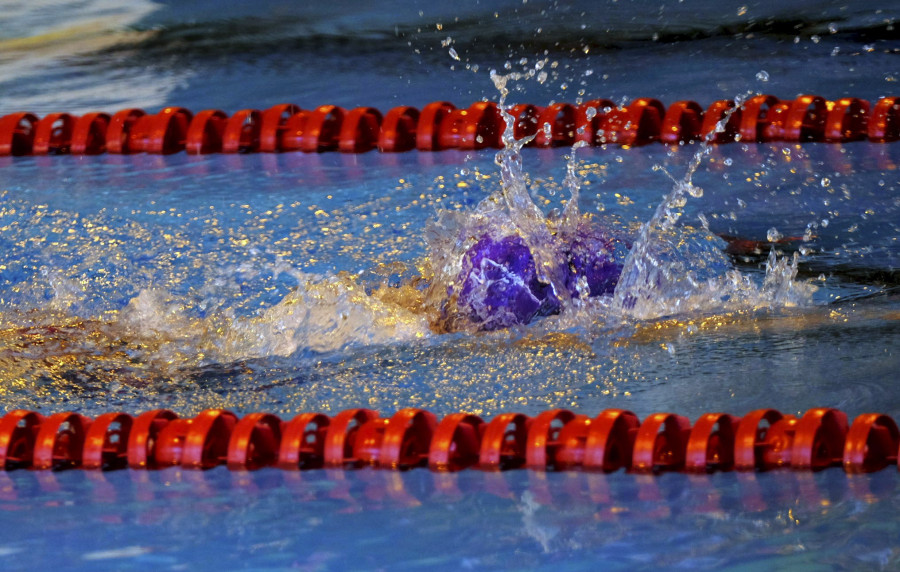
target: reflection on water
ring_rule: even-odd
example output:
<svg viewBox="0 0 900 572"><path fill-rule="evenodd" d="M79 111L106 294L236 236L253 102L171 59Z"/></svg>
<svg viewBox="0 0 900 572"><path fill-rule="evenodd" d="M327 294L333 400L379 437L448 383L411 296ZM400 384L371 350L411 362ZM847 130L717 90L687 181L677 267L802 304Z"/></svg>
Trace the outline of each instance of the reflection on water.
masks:
<svg viewBox="0 0 900 572"><path fill-rule="evenodd" d="M0 550L24 567L39 557L66 565L89 565L193 567L235 558L242 566L351 568L366 563L453 568L526 567L566 563L630 568L641 566L718 570L827 565L844 569L892 569L899 562L887 524L896 509L897 478L891 471L848 477L839 470L810 473L784 471L756 474L634 476L629 474L547 473L529 471L441 473L419 470L404 473L374 470L232 473L222 468L207 472L170 469L154 472L0 472L0 524L17 518L17 537L0 542ZM77 522L89 522L94 533L73 542L46 533L45 523L64 529ZM441 549L425 556L419 548L439 545ZM363 540L352 533L360 529L369 531ZM826 537L816 532L824 527L834 532ZM30 538L28 550L19 538ZM492 525L482 526L488 514Z"/></svg>

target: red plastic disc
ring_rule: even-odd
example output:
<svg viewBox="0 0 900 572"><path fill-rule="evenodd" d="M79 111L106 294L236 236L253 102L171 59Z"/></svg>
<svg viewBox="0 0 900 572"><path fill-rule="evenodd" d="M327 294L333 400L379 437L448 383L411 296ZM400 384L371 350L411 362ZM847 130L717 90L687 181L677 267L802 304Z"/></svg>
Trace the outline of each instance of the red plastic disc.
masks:
<svg viewBox="0 0 900 572"><path fill-rule="evenodd" d="M39 120L34 129L34 138L32 144L32 154L36 155L59 154L68 153L71 145L72 132L76 117L66 113L51 113Z"/></svg>
<svg viewBox="0 0 900 572"><path fill-rule="evenodd" d="M791 465L794 469L811 470L820 470L828 467L842 464L845 440L848 430L848 423L846 414L841 411L830 408L816 408L808 411L797 423L794 430L794 438L791 459Z"/></svg>
<svg viewBox="0 0 900 572"><path fill-rule="evenodd" d="M886 97L880 99L876 104L868 121L868 136L871 141L880 142L891 142L900 140L900 97ZM3 147L0 143L0 154L3 154Z"/></svg>
<svg viewBox="0 0 900 572"><path fill-rule="evenodd" d="M437 424L436 416L428 410L413 408L405 408L394 414L390 419L386 427L380 453L379 467L390 469L408 469L423 465L427 462L432 435Z"/></svg>
<svg viewBox="0 0 900 572"><path fill-rule="evenodd" d="M824 138L825 123L828 113L825 99L819 96L809 95L802 95L791 102L782 129L782 139L786 141L795 142L820 141Z"/></svg>
<svg viewBox="0 0 900 572"><path fill-rule="evenodd" d="M479 455L479 469L495 471L518 468L523 466L526 461L527 435L531 419L526 415L519 413L503 413L493 418L488 424L482 437L481 448Z"/></svg>
<svg viewBox="0 0 900 572"><path fill-rule="evenodd" d="M577 113L575 107L569 104L557 103L543 109L539 117L534 144L539 147L560 146L570 146L575 142L576 134ZM549 124L549 133L545 126Z"/></svg>
<svg viewBox="0 0 900 572"><path fill-rule="evenodd" d="M656 413L645 419L637 433L634 445L632 460L632 469L637 472L651 472L671 470L678 470L684 467L687 442L690 430L690 424L687 418L679 415L668 413Z"/></svg>
<svg viewBox="0 0 900 572"><path fill-rule="evenodd" d="M377 467L381 458L382 445L384 441L384 436L389 422L389 418L375 418L367 421L361 425L356 433L354 441L353 453L351 459L345 459L345 465L349 464L352 466L368 466Z"/></svg>
<svg viewBox="0 0 900 572"><path fill-rule="evenodd" d="M627 108L618 108L611 111L605 125L606 141L631 146L642 145L659 138L662 120L665 115L665 109L661 102L652 98L639 98L630 103Z"/></svg>
<svg viewBox="0 0 900 572"><path fill-rule="evenodd" d="M416 132L420 114L416 108L408 106L394 107L385 115L378 138L378 150L384 152L404 152L414 149L416 144Z"/></svg>
<svg viewBox="0 0 900 572"><path fill-rule="evenodd" d="M786 415L771 425L765 434L765 438L760 445L760 469L766 470L790 466L792 461L793 447L797 419L792 415Z"/></svg>
<svg viewBox="0 0 900 572"><path fill-rule="evenodd" d="M76 155L97 155L105 152L107 135L111 118L107 113L93 112L84 115L76 119L72 134L70 152Z"/></svg>
<svg viewBox="0 0 900 572"><path fill-rule="evenodd" d="M183 458L184 446L187 435L193 421L193 418L178 418L172 420L162 427L156 437L155 450L154 458L156 466L161 468L181 465Z"/></svg>
<svg viewBox="0 0 900 572"><path fill-rule="evenodd" d="M237 417L229 411L218 409L210 409L202 412L193 419L184 440L181 464L184 469L209 469L224 463L227 459L229 443L232 431L237 423Z"/></svg>
<svg viewBox="0 0 900 572"><path fill-rule="evenodd" d="M275 465L279 455L279 448L282 437L282 422L278 416L266 413L253 413L241 418L234 427L229 440L227 452L227 467L232 470L256 470L260 468Z"/></svg>
<svg viewBox="0 0 900 572"><path fill-rule="evenodd" d="M35 126L39 120L33 113L21 112L0 117L0 156L12 155L17 156L30 154L32 150Z"/></svg>
<svg viewBox="0 0 900 572"><path fill-rule="evenodd" d="M606 472L612 472L623 468L630 469L632 464L633 446L640 426L640 422L636 415L630 411L617 409L609 409L603 411L594 418L589 428L586 440L583 465L585 469Z"/></svg>
<svg viewBox="0 0 900 572"><path fill-rule="evenodd" d="M223 136L228 118L223 111L214 109L200 111L191 121L186 136L186 153L191 154L205 154L221 152Z"/></svg>
<svg viewBox="0 0 900 572"><path fill-rule="evenodd" d="M132 151L138 150L153 154L173 154L185 149L186 137L193 114L187 109L180 107L166 107L156 114L141 117L132 128L132 132L129 139L134 147Z"/></svg>
<svg viewBox="0 0 900 572"><path fill-rule="evenodd" d="M346 112L343 108L332 105L325 105L307 113L302 136L300 150L309 153L333 150L338 147L339 137Z"/></svg>
<svg viewBox="0 0 900 572"><path fill-rule="evenodd" d="M462 470L478 463L482 427L486 426L480 416L463 413L454 413L443 418L435 430L431 442L429 453L429 468L434 471L445 472L450 472Z"/></svg>
<svg viewBox="0 0 900 572"><path fill-rule="evenodd" d="M254 153L259 150L262 115L260 111L255 109L245 109L237 112L227 120L222 136L222 153Z"/></svg>
<svg viewBox="0 0 900 572"><path fill-rule="evenodd" d="M846 473L866 473L880 470L891 464L898 463L898 447L900 447L900 432L896 423L892 418L886 415L875 413L859 415L854 421L847 434L843 456L843 463Z"/></svg>
<svg viewBox="0 0 900 572"><path fill-rule="evenodd" d="M321 468L324 464L325 435L331 421L326 415L319 413L302 413L283 425L278 461L279 468L290 470Z"/></svg>
<svg viewBox="0 0 900 572"><path fill-rule="evenodd" d="M446 148L441 146L442 126L447 116L451 114L456 108L452 103L439 101L430 103L423 108L419 117L416 136L416 148L421 151L437 151Z"/></svg>
<svg viewBox="0 0 900 572"><path fill-rule="evenodd" d="M26 410L12 410L0 419L0 471L31 466L37 434L44 417L38 413Z"/></svg>
<svg viewBox="0 0 900 572"><path fill-rule="evenodd" d="M513 134L516 139L522 139L529 136L535 135L540 127L539 124L539 117L542 111L542 108L529 104L518 104L507 110L513 119Z"/></svg>
<svg viewBox="0 0 900 572"><path fill-rule="evenodd" d="M595 99L582 104L577 108L576 119L576 141L583 141L592 146L601 145L606 143L606 124L607 118L610 112L616 109L616 105L609 99Z"/></svg>
<svg viewBox="0 0 900 572"><path fill-rule="evenodd" d="M351 409L342 411L332 418L326 432L324 452L324 463L326 467L339 468L349 463L356 463L353 454L356 434L360 427L367 422L378 418L378 413L369 409Z"/></svg>
<svg viewBox="0 0 900 572"><path fill-rule="evenodd" d="M759 95L751 98L743 103L741 116L740 131L741 141L749 143L766 140L764 134L766 128L772 120L772 113L773 109L779 102L778 98L770 95Z"/></svg>
<svg viewBox="0 0 900 572"><path fill-rule="evenodd" d="M824 129L824 142L847 142L866 139L870 106L868 101L856 98L843 98L834 102L826 117Z"/></svg>
<svg viewBox="0 0 900 572"><path fill-rule="evenodd" d="M87 431L84 443L82 459L82 468L92 470L112 470L124 468L127 464L129 435L133 424L133 417L125 413L115 412L109 412L101 415L94 420Z"/></svg>
<svg viewBox="0 0 900 572"><path fill-rule="evenodd" d="M281 151L296 151L303 150L304 140L304 134L310 113L310 111L300 110L288 118L285 122L283 131L281 135Z"/></svg>
<svg viewBox="0 0 900 572"><path fill-rule="evenodd" d="M700 417L691 430L686 451L685 467L687 471L702 473L716 471L727 471L732 469L734 465L734 455L735 435L740 419L732 415L721 413L707 413Z"/></svg>
<svg viewBox="0 0 900 572"><path fill-rule="evenodd" d="M33 468L39 470L45 470L74 467L80 466L81 462L85 435L91 423L89 418L73 412L61 412L52 415L44 420L41 424L36 437L32 463Z"/></svg>
<svg viewBox="0 0 900 572"><path fill-rule="evenodd" d="M734 109L735 105L733 100L719 100L709 106L703 116L703 121L700 131L700 138L709 140L715 143L724 143L734 141L740 129L742 110L741 108ZM718 132L719 124L730 111L728 118L722 127L724 131Z"/></svg>
<svg viewBox="0 0 900 572"><path fill-rule="evenodd" d="M370 151L377 146L383 116L380 111L373 107L358 107L349 111L344 118L339 137L338 150L344 153L361 153Z"/></svg>
<svg viewBox="0 0 900 572"><path fill-rule="evenodd" d="M559 446L559 434L565 425L575 418L575 413L565 409L553 409L541 413L532 419L528 431L526 445L526 466L531 469L547 470L555 464L555 453Z"/></svg>
<svg viewBox="0 0 900 572"><path fill-rule="evenodd" d="M580 468L584 462L585 448L588 432L592 421L587 415L576 415L573 419L566 423L559 432L556 440L558 444L553 455L553 468L560 471Z"/></svg>
<svg viewBox="0 0 900 572"><path fill-rule="evenodd" d="M259 151L264 152L277 152L283 150L283 135L286 130L288 119L302 110L294 104L278 104L264 111L262 115L261 125L259 135Z"/></svg>
<svg viewBox="0 0 900 572"><path fill-rule="evenodd" d="M145 412L134 419L128 441L128 466L133 469L152 469L157 467L156 458L156 442L159 432L173 420L179 418L173 411L162 409L158 409Z"/></svg>
<svg viewBox="0 0 900 572"><path fill-rule="evenodd" d="M670 106L666 112L660 128L660 141L669 144L675 144L697 140L701 138L701 130L703 126L703 109L694 101L678 101Z"/></svg>
<svg viewBox="0 0 900 572"><path fill-rule="evenodd" d="M106 135L106 148L109 153L120 154L127 154L142 150L138 148L137 133L133 133L133 130L138 121L146 115L144 110L134 108L121 110L114 114L110 120Z"/></svg>
<svg viewBox="0 0 900 572"><path fill-rule="evenodd" d="M772 409L760 409L749 413L740 420L735 436L735 444L734 463L737 470L751 471L762 467L762 443L768 428L761 428L760 424L765 420L769 427L784 417L779 411Z"/></svg>

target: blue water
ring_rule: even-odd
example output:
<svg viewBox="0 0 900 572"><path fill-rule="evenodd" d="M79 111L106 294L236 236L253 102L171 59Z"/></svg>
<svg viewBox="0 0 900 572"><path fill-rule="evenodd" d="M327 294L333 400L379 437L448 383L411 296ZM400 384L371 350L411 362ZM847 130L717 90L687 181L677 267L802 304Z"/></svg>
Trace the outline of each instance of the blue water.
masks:
<svg viewBox="0 0 900 572"><path fill-rule="evenodd" d="M899 148L863 142L844 145L730 144L713 149L692 179L704 196L689 200L680 224L697 227L705 217L712 232L764 241L770 230L801 239L779 247L787 257L802 248L796 284L818 287L801 305L766 301L644 320L602 320L585 311L494 334L435 334L421 313L373 296L379 285L401 285L420 272L428 247L422 230L440 209L472 209L500 183L492 151L380 154L44 157L0 158L0 409L92 414L166 407L188 416L208 407L282 415L366 406L388 415L406 406L483 415L561 407L592 415L609 406L630 409L641 417L667 410L691 417L717 410L739 415L764 406L795 414L826 405L854 415L875 410L900 418L900 394L895 387L900 328L897 292ZM558 63L546 82L521 82L509 99L536 104L596 97L714 100L757 90L788 99L801 93L874 99L896 93L896 8L888 3L789 2L771 3L552 3L531 1L437 6L399 1L373 8L340 1L317 9L273 3L223 7L215 3L53 3L10 3L0 29L0 111L114 111L127 106L241 109L293 102L307 109L324 103L381 108L449 99L459 106L497 97L488 70L544 57ZM595 569L825 570L896 569L896 470L851 477L839 471L696 477L533 473L327 472L235 474L221 468L210 471L9 473L0 476L0 549L5 569L162 570ZM655 164L680 179L696 148L580 149L581 209L629 233L648 220L673 183ZM563 205L566 149L522 151L533 199L546 211ZM736 267L755 287L763 283L766 252L735 258ZM367 294L353 299L349 285Z"/></svg>

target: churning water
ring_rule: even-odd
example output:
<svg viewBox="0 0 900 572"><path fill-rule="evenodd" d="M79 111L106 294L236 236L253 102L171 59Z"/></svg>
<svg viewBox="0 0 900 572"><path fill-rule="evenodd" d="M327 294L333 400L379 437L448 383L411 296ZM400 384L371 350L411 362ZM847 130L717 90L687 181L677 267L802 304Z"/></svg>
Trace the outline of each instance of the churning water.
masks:
<svg viewBox="0 0 900 572"><path fill-rule="evenodd" d="M896 378L900 309L897 290L899 153L893 144L753 144L536 149L509 140L496 160L493 152L379 154L43 157L0 158L0 403L1 407L87 413L167 407L187 416L209 407L281 414L370 406L385 415L407 406L482 414L564 407L586 415L614 406L645 416L656 411L745 413L766 406L791 414L822 406L900 415ZM449 99L461 107L482 98L539 104L593 97L714 100L762 90L786 99L804 93L877 99L896 86L895 8L866 3L800 2L775 6L620 2L554 4L531 1L444 7L397 2L366 9L337 3L306 11L275 4L242 8L210 4L82 3L49 19L41 8L12 2L0 31L0 110L81 112L130 106L240 109L281 103L391 106ZM473 471L458 475L308 472L296 479L267 469L249 477L216 470L197 476L170 469L142 477L124 470L96 478L80 473L9 473L0 484L0 552L13 568L199 568L209 565L266 569L499 568L689 567L695 569L896 567L896 476L891 470L852 479L831 470L803 479L788 473L708 477L509 473L495 479ZM459 277L469 248L484 236L519 236L533 254L542 283L556 294L560 306L521 325L491 329L445 303L464 289ZM565 244L589 227L623 269L613 291L593 296L583 282L566 283Z"/></svg>

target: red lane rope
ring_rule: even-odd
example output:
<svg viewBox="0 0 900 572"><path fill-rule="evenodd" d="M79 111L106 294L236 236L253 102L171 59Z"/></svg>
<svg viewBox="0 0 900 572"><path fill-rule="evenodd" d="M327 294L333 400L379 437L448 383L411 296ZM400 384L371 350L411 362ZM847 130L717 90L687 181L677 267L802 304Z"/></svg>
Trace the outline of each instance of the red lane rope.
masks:
<svg viewBox="0 0 900 572"><path fill-rule="evenodd" d="M470 468L493 471L521 468L562 471L573 470L611 472L623 469L634 473L748 471L787 468L809 472L841 465L847 473L873 472L898 463L900 432L891 416L874 413L860 415L849 425L846 414L834 408L813 408L799 418L771 409L757 409L740 418L724 413L705 413L692 426L686 417L671 413L655 413L642 422L630 411L608 408L594 417L554 408L531 417L521 413L502 413L488 421L474 414L454 413L440 419L424 409L405 408L385 419L370 409L348 409L332 417L319 413L302 413L286 421L271 413L253 413L240 418L227 410L209 409L192 418L182 418L170 410L153 410L134 416L120 412L105 413L93 420L76 412L61 412L46 416L27 410L12 410L0 419L0 469L55 470L77 468L92 470L153 469L176 466L188 469L209 469L223 464L233 470L253 470L268 466L288 470L371 467L398 470L427 466L436 472L452 472Z"/></svg>
<svg viewBox="0 0 900 572"><path fill-rule="evenodd" d="M29 112L19 112L0 117L0 156L15 155L130 153L172 154L182 151L192 154L272 152L288 151L361 153L376 149L383 152L432 151L447 149L471 150L502 147L503 118L495 102L478 102L461 109L448 102L436 101L420 110L409 106L396 107L384 114L370 106L348 110L329 104L308 111L291 104L279 104L266 110L244 109L230 116L219 110L204 110L195 114L183 107L167 107L152 115L140 109L125 109L112 114L97 112L77 116L66 113L52 113L40 118ZM516 137L534 135L533 146L568 146L579 140L592 145L641 145L656 141L672 145L699 140L711 132L713 142L847 142L854 141L891 142L900 140L900 97L883 97L874 105L857 97L830 101L812 94L785 101L770 95L757 95L733 112L721 132L715 126L735 104L724 100L715 102L705 110L694 101L679 101L666 108L658 99L640 98L621 108L604 98L577 105L559 103L544 107L524 104L513 107Z"/></svg>

